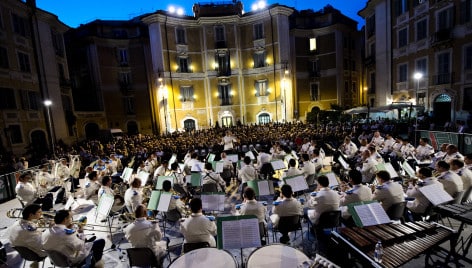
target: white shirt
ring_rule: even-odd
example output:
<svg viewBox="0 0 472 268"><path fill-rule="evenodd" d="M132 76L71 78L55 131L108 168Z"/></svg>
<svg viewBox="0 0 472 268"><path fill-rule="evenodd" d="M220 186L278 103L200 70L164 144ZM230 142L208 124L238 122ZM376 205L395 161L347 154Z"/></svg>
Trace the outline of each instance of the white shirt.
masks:
<svg viewBox="0 0 472 268"><path fill-rule="evenodd" d="M7 232L6 232L9 236L10 241L13 246L19 246L26 247L34 252L40 256L43 257L47 256L47 254L43 249L42 230L37 229L37 225L33 222L26 220L21 219L12 224L13 225L9 227Z"/></svg>
<svg viewBox="0 0 472 268"><path fill-rule="evenodd" d="M125 204L128 209L131 213L134 212L137 207L138 206L142 204L142 196L141 189L132 187L127 189L124 196Z"/></svg>
<svg viewBox="0 0 472 268"><path fill-rule="evenodd" d="M144 247L149 248L154 251L155 256L159 257L163 252L160 242L162 238L162 234L158 222L153 222L149 221L144 218L137 218L134 222L129 225L123 230L126 238L131 244L133 248Z"/></svg>
<svg viewBox="0 0 472 268"><path fill-rule="evenodd" d="M80 263L82 261L89 255L92 245L92 243L86 243L78 237L76 232L71 233L70 233L65 230L69 230L72 232L72 230L67 228L65 225L57 224L47 230L44 240L44 249L57 251L63 253L74 264Z"/></svg>
<svg viewBox="0 0 472 268"><path fill-rule="evenodd" d="M211 247L216 247L216 242L214 237L217 233L217 228L215 222L210 220L205 216L200 213L193 213L190 217L184 220L181 224L180 230L184 237L184 243L189 242L187 243L208 242Z"/></svg>

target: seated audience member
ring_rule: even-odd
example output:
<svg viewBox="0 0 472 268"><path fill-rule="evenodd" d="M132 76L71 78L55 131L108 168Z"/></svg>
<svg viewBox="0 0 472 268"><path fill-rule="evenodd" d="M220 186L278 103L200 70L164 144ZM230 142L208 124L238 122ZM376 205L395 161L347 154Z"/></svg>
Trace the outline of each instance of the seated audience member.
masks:
<svg viewBox="0 0 472 268"><path fill-rule="evenodd" d="M150 221L146 219L147 213L146 208L142 205L138 205L135 210L135 214L136 220L132 223L127 226L124 230L125 237L131 244L132 248L139 248L143 247L151 249L156 257L157 260L161 260L165 253L165 242L161 242L162 234L159 225L158 221Z"/></svg>
<svg viewBox="0 0 472 268"><path fill-rule="evenodd" d="M419 189L424 186L428 186L431 185L436 184L443 188L443 186L432 174L432 170L426 167L422 167L417 171L417 176L421 181L420 183L416 183L410 182L407 190L406 195L411 198L415 199L407 202L406 206L411 212L414 220L421 220L421 217L417 214L423 214L430 205L430 202L423 194Z"/></svg>
<svg viewBox="0 0 472 268"><path fill-rule="evenodd" d="M263 224L264 229L266 228L266 220L265 218L267 210L266 206L260 203L256 200L255 199L255 192L252 188L248 187L246 187L243 194L244 198L244 200L239 210L239 214L242 215L253 215L257 216L259 223ZM264 239L263 235L265 231L266 230L261 230L261 241L263 245L267 242Z"/></svg>
<svg viewBox="0 0 472 268"><path fill-rule="evenodd" d="M42 214L40 205L36 204L32 204L25 207L22 212L22 219L18 220L9 228L7 232L12 246L17 247L25 247L33 251L41 257L47 256L47 253L43 249L42 230L38 229L38 227L34 221L36 221L41 218ZM38 263L34 262L30 267L38 267Z"/></svg>
<svg viewBox="0 0 472 268"><path fill-rule="evenodd" d="M190 217L185 219L181 224L180 230L184 237L184 243L189 243L208 242L211 247L216 247L216 242L214 237L217 235L217 228L215 222L211 220L202 214L202 200L199 198L193 198L190 202L190 208L192 213Z"/></svg>
<svg viewBox="0 0 472 268"><path fill-rule="evenodd" d="M169 207L167 212L166 213L166 219L167 219L171 221L177 221L181 218L185 211L185 204L181 201L179 196L175 195L173 195L170 201ZM166 179L163 183L163 191L165 192L172 193L172 185L170 181Z"/></svg>
<svg viewBox="0 0 472 268"><path fill-rule="evenodd" d="M340 206L346 206L353 203L364 201L368 201L372 200L372 190L367 186L362 184L362 175L359 171L355 170L350 170L348 174L349 183L351 186L350 190L349 187L343 190L345 191L341 195L340 202ZM342 209L342 216L346 219L350 217L350 216L346 209Z"/></svg>
<svg viewBox="0 0 472 268"><path fill-rule="evenodd" d="M399 203L404 201L404 194L402 185L398 183L392 181L389 173L385 170L377 171L376 177L378 184L373 194L373 200L376 200L380 202L385 211L389 209L391 205Z"/></svg>
<svg viewBox="0 0 472 268"><path fill-rule="evenodd" d="M212 163L207 162L204 167L205 167L203 172L202 173L202 183L203 185L208 184L215 184L217 188L217 191L221 192L224 191L226 183L221 177L219 174L213 171Z"/></svg>
<svg viewBox="0 0 472 268"><path fill-rule="evenodd" d="M72 229L73 225L72 214L66 210L58 210L54 218L55 225L49 228L49 229L45 235L44 242L44 249L47 251L51 250L59 252L68 257L70 262L75 265L84 265L89 262L91 263L91 267L97 267L97 263L101 260L105 243L104 239L98 239L93 242L87 242L83 233L83 226L79 226L79 229Z"/></svg>
<svg viewBox="0 0 472 268"><path fill-rule="evenodd" d="M135 179L131 182L131 187L127 189L124 196L125 203L126 209L130 212L136 211L137 207L142 204L143 199L141 189L141 179L137 178L133 178Z"/></svg>
<svg viewBox="0 0 472 268"><path fill-rule="evenodd" d="M16 185L15 190L18 197L27 205L35 203L36 204L42 204L42 211L50 211L53 207L53 197L51 193L46 194L44 197L37 197L37 191L31 183L31 173L24 173L20 175L18 184Z"/></svg>
<svg viewBox="0 0 472 268"><path fill-rule="evenodd" d="M310 219L314 225L318 224L319 218L322 213L329 211L339 210L340 198L339 194L333 190L329 186L329 179L324 175L322 175L317 178L318 184L318 191L316 195L310 201L311 205L314 209L314 214Z"/></svg>
<svg viewBox="0 0 472 268"><path fill-rule="evenodd" d="M272 208L272 214L270 217L273 224L277 227L280 219L280 217L300 215L303 215L303 208L301 204L297 199L293 198L293 192L291 186L285 183L281 188L280 197L274 202L274 206ZM290 239L287 232L283 232L279 242L283 243L288 243Z"/></svg>
<svg viewBox="0 0 472 268"><path fill-rule="evenodd" d="M444 189L447 193L453 197L454 197L458 192L463 191L463 183L461 177L452 171L450 169L450 164L443 160L441 160L436 163L436 171L440 173L437 177L438 181L443 184L444 188Z"/></svg>

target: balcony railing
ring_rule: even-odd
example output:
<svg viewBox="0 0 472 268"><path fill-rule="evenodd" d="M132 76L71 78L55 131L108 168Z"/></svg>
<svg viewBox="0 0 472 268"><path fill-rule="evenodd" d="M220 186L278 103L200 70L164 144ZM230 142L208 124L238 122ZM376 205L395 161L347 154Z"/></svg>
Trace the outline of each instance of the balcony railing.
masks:
<svg viewBox="0 0 472 268"><path fill-rule="evenodd" d="M449 84L453 83L453 77L454 73L443 73L441 74L433 75L432 80L433 78L433 84L436 85Z"/></svg>

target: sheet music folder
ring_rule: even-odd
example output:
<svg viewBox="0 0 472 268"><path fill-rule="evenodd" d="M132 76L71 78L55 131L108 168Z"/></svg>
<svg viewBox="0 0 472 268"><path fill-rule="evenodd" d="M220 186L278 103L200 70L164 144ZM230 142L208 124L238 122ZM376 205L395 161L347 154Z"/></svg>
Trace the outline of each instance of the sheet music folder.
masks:
<svg viewBox="0 0 472 268"><path fill-rule="evenodd" d="M357 227L361 227L381 224L390 223L391 221L390 219L381 205L381 204L374 200L370 201L366 201L348 204L348 210L352 217Z"/></svg>
<svg viewBox="0 0 472 268"><path fill-rule="evenodd" d="M254 215L242 215L240 216L230 216L218 217L216 218L217 224L217 245L218 249L238 249L256 247L261 247L261 242L259 228L259 223L257 217Z"/></svg>
<svg viewBox="0 0 472 268"><path fill-rule="evenodd" d="M166 192L157 190L153 190L151 194L150 200L149 200L147 209L150 210L156 210L164 212L167 212L169 207L172 196L171 192Z"/></svg>
<svg viewBox="0 0 472 268"><path fill-rule="evenodd" d="M255 190L256 196L265 196L274 194L274 189L272 181L264 180L252 180L247 182L247 186Z"/></svg>
<svg viewBox="0 0 472 268"><path fill-rule="evenodd" d="M453 197L448 194L439 184L433 184L421 187L418 188L421 193L435 206L446 203L453 200Z"/></svg>
<svg viewBox="0 0 472 268"><path fill-rule="evenodd" d="M224 211L225 193L223 192L202 192L200 198L201 196L202 204L202 209L205 211Z"/></svg>
<svg viewBox="0 0 472 268"><path fill-rule="evenodd" d="M286 177L283 179L285 183L291 186L293 192L303 191L304 190L308 189L308 186L305 178L304 175L295 175L297 176Z"/></svg>

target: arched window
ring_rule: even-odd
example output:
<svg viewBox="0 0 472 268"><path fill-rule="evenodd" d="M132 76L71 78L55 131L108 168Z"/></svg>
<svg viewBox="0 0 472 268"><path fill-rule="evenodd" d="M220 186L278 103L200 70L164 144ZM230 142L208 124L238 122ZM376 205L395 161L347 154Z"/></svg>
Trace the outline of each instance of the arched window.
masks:
<svg viewBox="0 0 472 268"><path fill-rule="evenodd" d="M450 102L452 101L450 96L449 96L446 94L442 94L438 95L435 99L435 102Z"/></svg>
<svg viewBox="0 0 472 268"><path fill-rule="evenodd" d="M222 124L222 126L225 127L229 127L233 126L233 122L232 121L233 117L231 116L224 116L221 118Z"/></svg>
<svg viewBox="0 0 472 268"><path fill-rule="evenodd" d="M265 124L270 123L270 115L267 113L263 113L258 116L258 123L261 124Z"/></svg>
<svg viewBox="0 0 472 268"><path fill-rule="evenodd" d="M195 121L194 119L186 119L184 122L184 129L187 131L193 130L197 127L194 126L196 126Z"/></svg>

